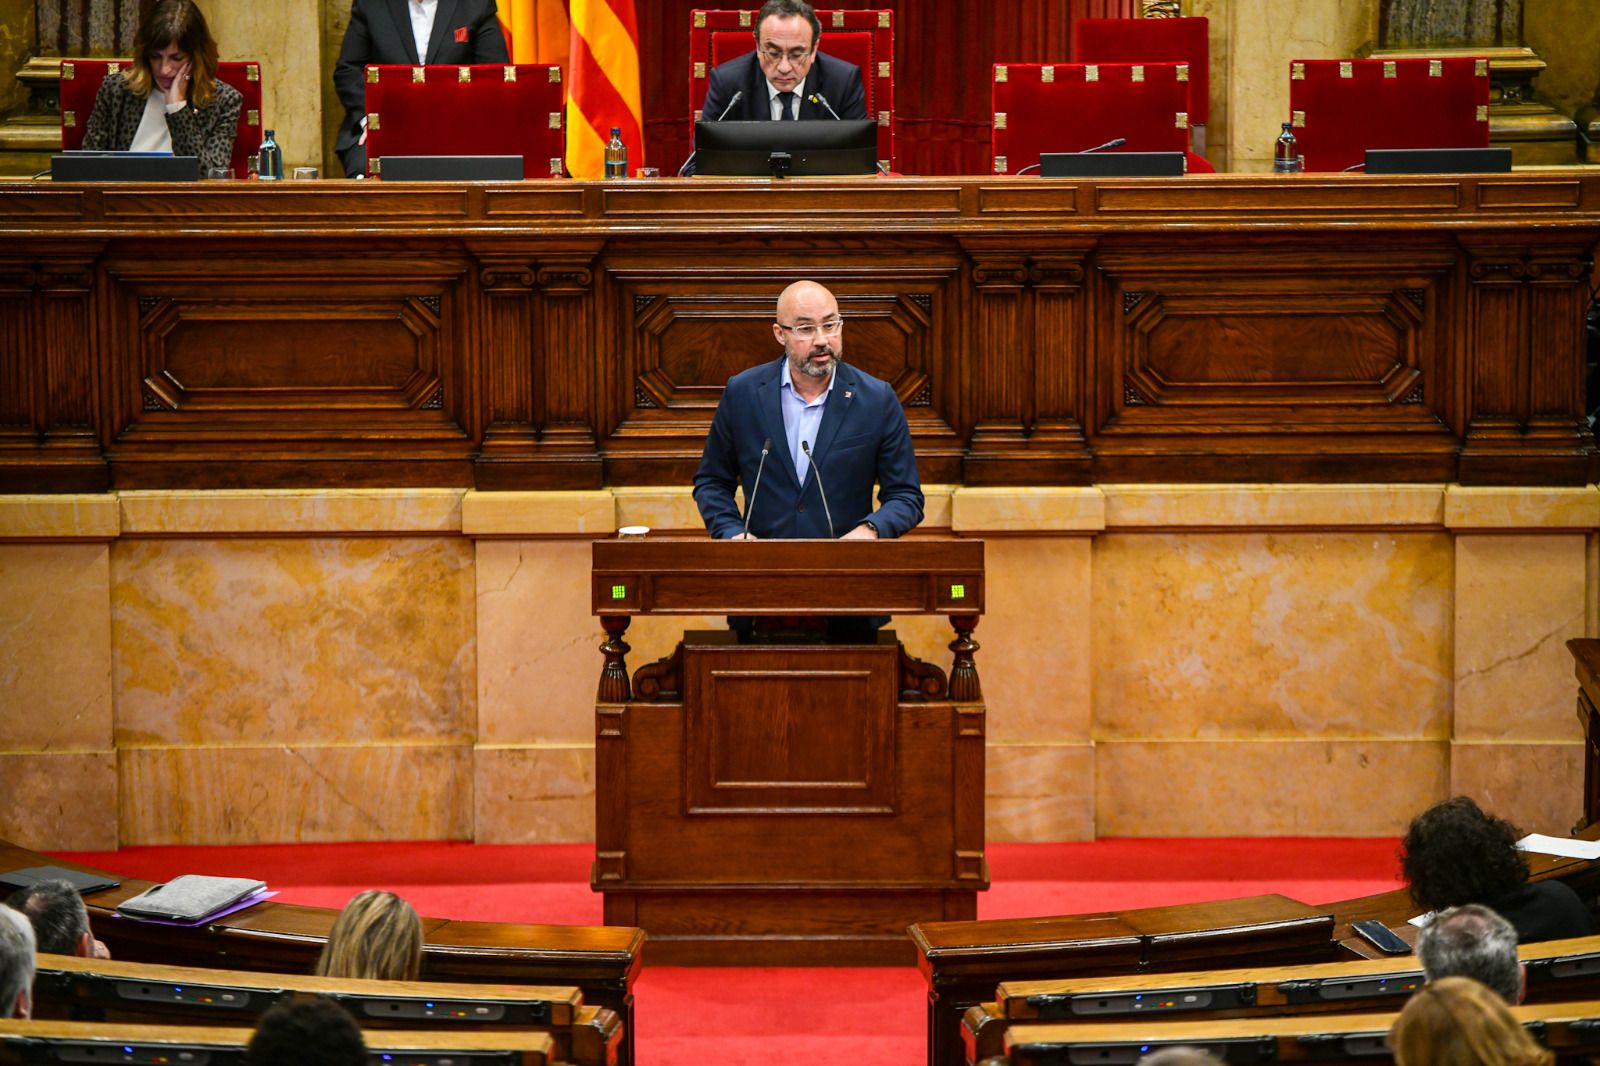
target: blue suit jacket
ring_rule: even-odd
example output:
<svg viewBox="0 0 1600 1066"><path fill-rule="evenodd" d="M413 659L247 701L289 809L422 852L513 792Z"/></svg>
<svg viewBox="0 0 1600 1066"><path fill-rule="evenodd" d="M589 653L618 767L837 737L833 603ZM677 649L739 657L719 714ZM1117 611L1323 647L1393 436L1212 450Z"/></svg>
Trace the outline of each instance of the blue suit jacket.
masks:
<svg viewBox="0 0 1600 1066"><path fill-rule="evenodd" d="M760 538L829 538L830 530L818 485L819 473L832 518L832 535L840 537L869 517L883 538L899 537L922 520L924 501L905 414L890 385L848 364L839 364L812 451L813 461L801 485L786 440L781 405L781 375L790 372L783 357L731 377L718 406L695 479L694 497L711 536L721 539L737 535L745 526L734 499L735 488L742 483L746 501L755 501L749 531ZM753 489L764 441L772 440L758 492ZM880 508L872 510L874 481L879 485Z"/></svg>

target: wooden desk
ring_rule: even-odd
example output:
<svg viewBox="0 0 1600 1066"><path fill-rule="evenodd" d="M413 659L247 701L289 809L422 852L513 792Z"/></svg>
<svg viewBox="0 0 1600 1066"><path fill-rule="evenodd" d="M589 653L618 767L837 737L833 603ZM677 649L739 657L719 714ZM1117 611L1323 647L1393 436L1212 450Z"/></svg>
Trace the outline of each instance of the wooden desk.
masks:
<svg viewBox="0 0 1600 1066"><path fill-rule="evenodd" d="M1481 176L1227 175L1076 181L986 176L799 183L718 179L497 184L202 183L186 186L0 184L0 491L407 484L529 490L689 482L726 377L776 354L768 326L777 290L802 272L834 288L846 319L851 361L893 383L905 405L924 481L1018 485L1128 481L1330 481L1580 485L1596 478L1594 434L1583 423L1584 311L1600 227L1600 173L1552 170Z"/></svg>

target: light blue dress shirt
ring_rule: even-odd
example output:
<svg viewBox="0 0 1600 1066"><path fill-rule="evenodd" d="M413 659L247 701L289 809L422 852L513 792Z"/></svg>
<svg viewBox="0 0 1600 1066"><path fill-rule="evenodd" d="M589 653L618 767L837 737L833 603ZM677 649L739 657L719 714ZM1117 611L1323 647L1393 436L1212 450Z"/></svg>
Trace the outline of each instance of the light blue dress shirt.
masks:
<svg viewBox="0 0 1600 1066"><path fill-rule="evenodd" d="M838 374L831 372L826 389L813 401L807 402L793 386L793 369L786 363L781 383L781 407L787 444L794 461L797 479L803 487L811 463L800 446L803 440L808 447L814 447L826 404Z"/></svg>

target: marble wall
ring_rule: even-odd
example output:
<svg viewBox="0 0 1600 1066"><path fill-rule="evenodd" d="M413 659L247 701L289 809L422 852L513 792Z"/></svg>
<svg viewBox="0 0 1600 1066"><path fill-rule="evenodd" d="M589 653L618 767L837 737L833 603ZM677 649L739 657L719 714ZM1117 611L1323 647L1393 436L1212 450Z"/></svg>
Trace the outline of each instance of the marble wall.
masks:
<svg viewBox="0 0 1600 1066"><path fill-rule="evenodd" d="M588 542L627 523L688 532L699 524L687 490L642 488L560 493L477 493L454 490L127 493L80 497L0 497L0 771L12 785L0 813L0 837L58 849L158 843L447 838L500 842L592 840L594 788L592 716L600 634L588 611ZM1097 835L1395 835L1418 808L1464 790L1528 829L1561 833L1578 817L1582 752L1566 638L1600 633L1600 489L1516 490L1428 486L1140 486L1046 489L930 488L926 532L986 539L989 611L976 633L989 713L988 829L991 840L1089 839ZM632 667L668 653L678 630L721 620L640 619L629 631ZM948 664L949 629L938 618L896 621L913 655Z"/></svg>
<svg viewBox="0 0 1600 1066"><path fill-rule="evenodd" d="M259 60L263 68L263 125L275 129L277 141L284 151L286 169L299 165L322 166L322 83L326 69L331 84L331 63L323 66L321 0L276 0L269 4L234 2L212 3L205 8L223 60Z"/></svg>

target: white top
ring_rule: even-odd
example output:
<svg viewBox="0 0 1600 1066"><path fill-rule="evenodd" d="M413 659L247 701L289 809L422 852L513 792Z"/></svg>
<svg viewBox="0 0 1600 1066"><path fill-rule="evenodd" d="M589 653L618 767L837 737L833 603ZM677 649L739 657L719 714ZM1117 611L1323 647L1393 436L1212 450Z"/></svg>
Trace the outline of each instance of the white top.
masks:
<svg viewBox="0 0 1600 1066"><path fill-rule="evenodd" d="M169 104L159 85L153 85L147 98L145 109L129 149L136 152L172 153L174 149L166 116L184 109L185 102Z"/></svg>
<svg viewBox="0 0 1600 1066"><path fill-rule="evenodd" d="M419 63L426 63L428 46L437 12L438 0L409 0L408 4L418 59Z"/></svg>
<svg viewBox="0 0 1600 1066"><path fill-rule="evenodd" d="M780 92L770 81L766 82L769 94L770 117L775 121L783 119L782 102L779 98ZM794 89L795 96L793 107L795 120L799 118L800 103L805 97L805 82L803 81Z"/></svg>

